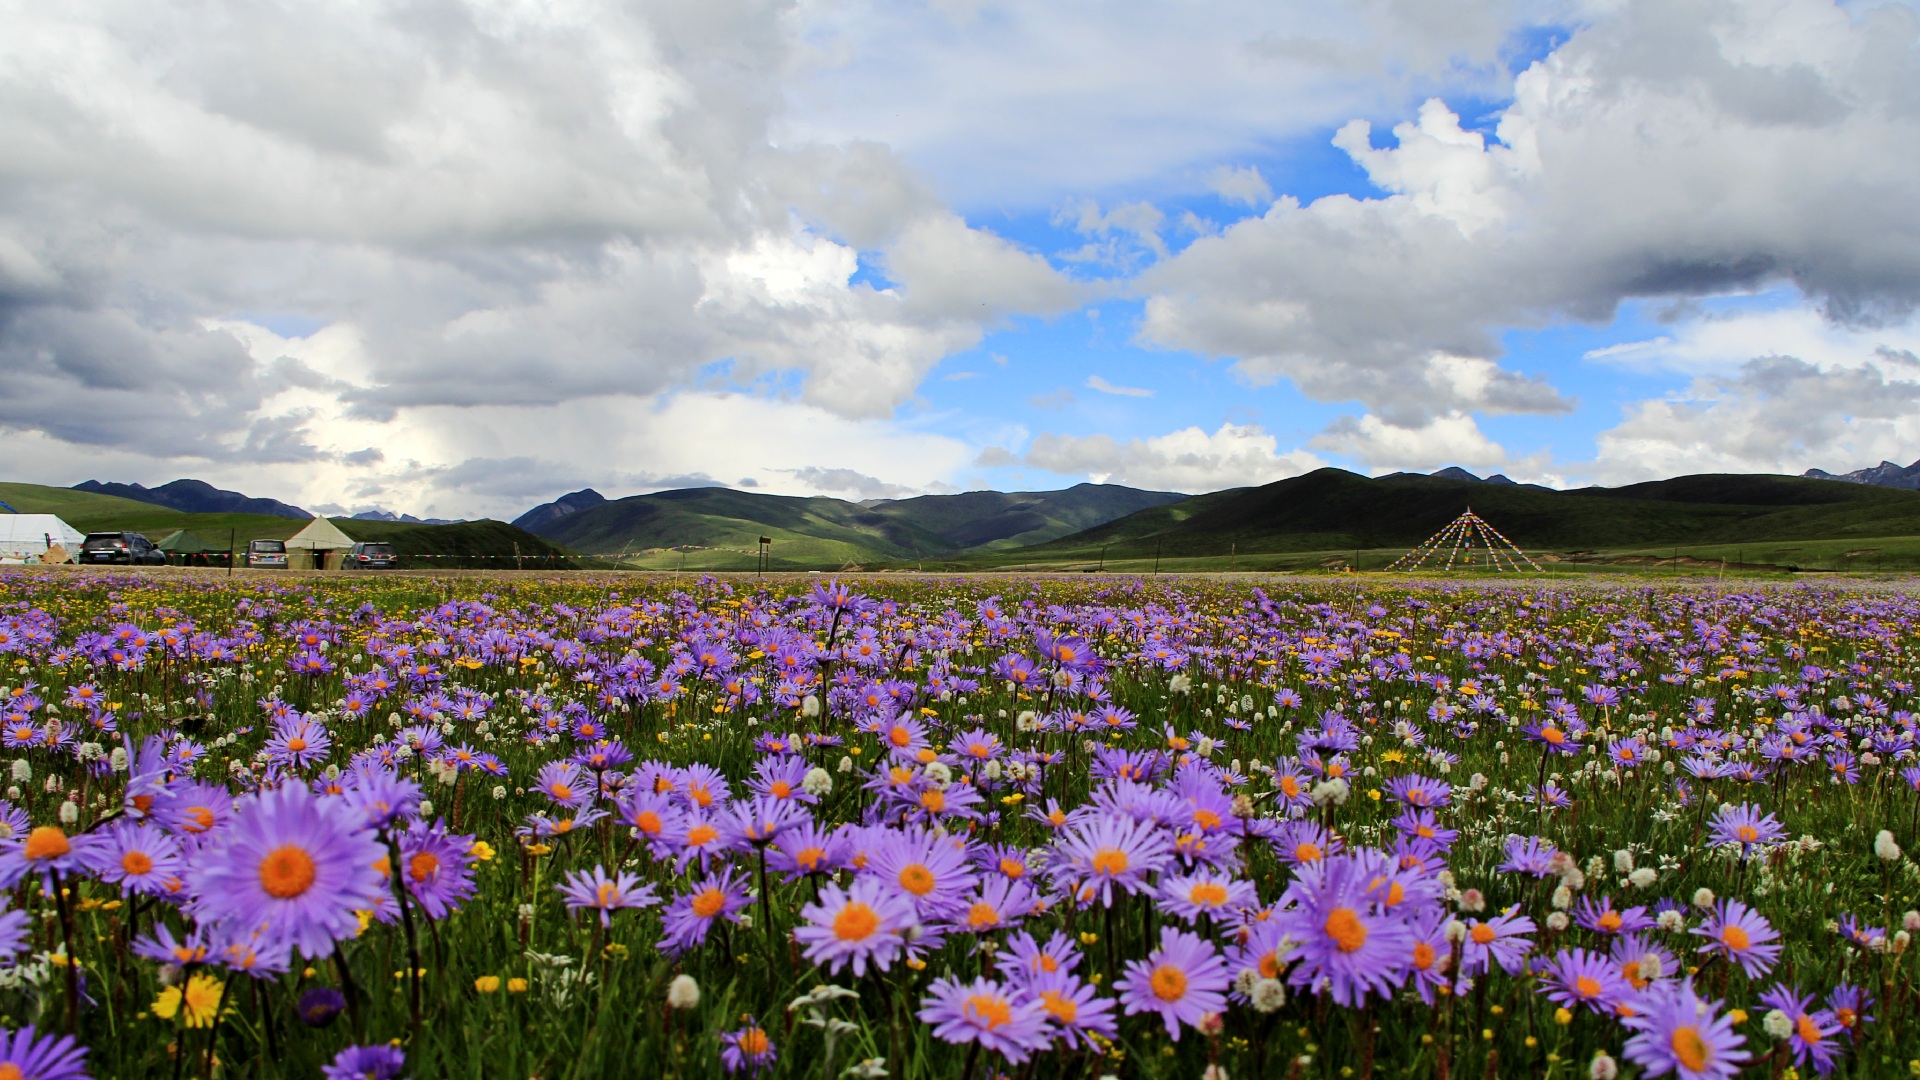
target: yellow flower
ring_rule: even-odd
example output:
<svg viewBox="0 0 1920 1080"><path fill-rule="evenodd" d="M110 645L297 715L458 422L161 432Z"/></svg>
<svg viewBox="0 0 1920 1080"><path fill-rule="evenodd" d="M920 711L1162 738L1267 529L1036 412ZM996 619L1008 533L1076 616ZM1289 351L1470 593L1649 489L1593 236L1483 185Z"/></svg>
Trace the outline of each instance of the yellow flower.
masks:
<svg viewBox="0 0 1920 1080"><path fill-rule="evenodd" d="M482 994L493 994L499 990L502 982L499 976L489 975L476 978L474 985L475 990Z"/></svg>
<svg viewBox="0 0 1920 1080"><path fill-rule="evenodd" d="M487 842L483 840L475 840L469 849L469 855L475 860L481 862L491 861L496 856L496 850Z"/></svg>
<svg viewBox="0 0 1920 1080"><path fill-rule="evenodd" d="M1572 1013L1567 1009L1562 1007L1556 1009L1554 1015L1554 1021L1557 1025L1564 1026L1570 1024L1572 1017Z"/></svg>
<svg viewBox="0 0 1920 1080"><path fill-rule="evenodd" d="M171 1020L184 1012L183 1021L188 1028L203 1028L211 1026L219 1006L223 990L220 980L208 974L195 974L183 985L164 988L151 1006L153 1014L163 1019Z"/></svg>
<svg viewBox="0 0 1920 1080"><path fill-rule="evenodd" d="M1729 1017L1733 1024L1737 1025L1745 1023L1749 1017L1747 1011L1736 1008L1729 1011Z"/></svg>
<svg viewBox="0 0 1920 1080"><path fill-rule="evenodd" d="M357 916L359 924L356 936L364 934L371 925L374 917L374 912L370 910L358 910L353 913Z"/></svg>
<svg viewBox="0 0 1920 1080"><path fill-rule="evenodd" d="M507 980L507 989L509 993L525 993L528 988L528 981L523 978L515 977Z"/></svg>
<svg viewBox="0 0 1920 1080"><path fill-rule="evenodd" d="M543 843L536 843L527 846L526 850L528 854L536 857L543 856L551 852L551 846Z"/></svg>

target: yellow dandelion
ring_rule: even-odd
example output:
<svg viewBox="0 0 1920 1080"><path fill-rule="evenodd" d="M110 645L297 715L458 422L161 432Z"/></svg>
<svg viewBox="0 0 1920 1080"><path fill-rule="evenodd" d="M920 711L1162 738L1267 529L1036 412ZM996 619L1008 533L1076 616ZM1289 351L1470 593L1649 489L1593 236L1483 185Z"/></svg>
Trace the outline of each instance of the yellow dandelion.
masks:
<svg viewBox="0 0 1920 1080"><path fill-rule="evenodd" d="M152 1014L169 1021L180 1015L188 1028L204 1028L212 1025L222 998L223 986L220 980L208 974L194 974L183 986L177 985L163 989L151 1007Z"/></svg>

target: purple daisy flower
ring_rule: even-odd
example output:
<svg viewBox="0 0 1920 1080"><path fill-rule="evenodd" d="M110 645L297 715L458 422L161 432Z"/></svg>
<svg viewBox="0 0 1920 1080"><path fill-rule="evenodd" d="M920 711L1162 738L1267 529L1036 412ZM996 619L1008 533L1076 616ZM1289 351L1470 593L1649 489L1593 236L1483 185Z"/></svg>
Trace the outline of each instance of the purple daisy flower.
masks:
<svg viewBox="0 0 1920 1080"><path fill-rule="evenodd" d="M1811 995L1801 996L1795 990L1780 985L1759 996L1761 1004L1784 1014L1793 1027L1788 1038L1796 1065L1804 1066L1811 1062L1819 1075L1826 1076L1835 1068L1843 1050L1843 1044L1835 1038L1844 1028L1831 1010L1813 1010Z"/></svg>
<svg viewBox="0 0 1920 1080"><path fill-rule="evenodd" d="M1014 925L1038 907L1038 898L1031 887L1021 881L993 875L983 881L978 891L967 904L965 916L951 921L956 929L977 934L982 934Z"/></svg>
<svg viewBox="0 0 1920 1080"><path fill-rule="evenodd" d="M327 758L331 746L331 739L322 725L312 717L296 716L275 721L275 733L264 746L270 762L302 770Z"/></svg>
<svg viewBox="0 0 1920 1080"><path fill-rule="evenodd" d="M96 835L97 840L85 856L95 875L105 882L118 885L127 895L156 895L171 892L173 884L178 882L185 866L178 840L156 828L142 826L123 818Z"/></svg>
<svg viewBox="0 0 1920 1080"><path fill-rule="evenodd" d="M50 888L54 874L69 875L86 872L98 838L87 834L70 836L58 826L40 826L32 829L22 843L0 847L0 889L10 888L28 877L38 877L44 887Z"/></svg>
<svg viewBox="0 0 1920 1080"><path fill-rule="evenodd" d="M1162 927L1160 946L1143 961L1128 961L1124 976L1114 984L1127 1014L1150 1012L1159 1014L1171 1038L1178 1042L1183 1024L1196 1024L1204 1015L1222 1013L1227 1005L1224 995L1230 984L1226 963L1214 945L1195 934L1181 932L1171 927Z"/></svg>
<svg viewBox="0 0 1920 1080"><path fill-rule="evenodd" d="M1583 1006L1601 1015L1612 1015L1619 1004L1633 996L1634 990L1610 959L1584 949L1577 948L1560 952L1539 968L1542 981L1540 992L1557 1005L1568 1007Z"/></svg>
<svg viewBox="0 0 1920 1080"><path fill-rule="evenodd" d="M750 1015L745 1017L745 1026L721 1035L723 1065L729 1075L745 1074L752 1076L771 1069L777 1058L776 1047L764 1029Z"/></svg>
<svg viewBox="0 0 1920 1080"><path fill-rule="evenodd" d="M924 1022L933 1025L933 1035L949 1043L977 1043L1016 1064L1024 1062L1031 1052L1045 1048L1051 1042L1046 1011L1039 1003L993 980L982 978L967 982L939 977L929 987L929 993L917 1015Z"/></svg>
<svg viewBox="0 0 1920 1080"><path fill-rule="evenodd" d="M823 885L817 901L804 907L801 914L805 922L794 931L808 962L826 965L834 975L850 963L856 977L864 976L870 962L877 970L886 971L905 946L904 935L919 924L910 899L871 877L859 877L848 890L830 882Z"/></svg>
<svg viewBox="0 0 1920 1080"><path fill-rule="evenodd" d="M1006 959L999 966L1015 981L1033 982L1042 976L1057 973L1071 973L1083 960L1070 939L1064 932L1056 930L1045 945L1040 945L1031 934L1025 931L1014 934L1007 939Z"/></svg>
<svg viewBox="0 0 1920 1080"><path fill-rule="evenodd" d="M1739 964L1751 979L1766 974L1777 962L1782 946L1776 943L1779 935L1765 918L1738 900L1723 899L1715 907L1703 924L1690 932L1709 939L1709 943L1699 949L1699 953L1723 955Z"/></svg>
<svg viewBox="0 0 1920 1080"><path fill-rule="evenodd" d="M1742 858L1748 857L1756 845L1775 843L1785 836L1787 829L1771 815L1763 813L1759 807L1751 804L1731 805L1723 804L1716 812L1711 824L1712 836L1711 847L1739 847Z"/></svg>
<svg viewBox="0 0 1920 1080"><path fill-rule="evenodd" d="M1496 871L1502 873L1515 873L1544 878L1554 874L1553 863L1559 853L1553 846L1536 837L1509 836L1505 843L1506 861L1496 867Z"/></svg>
<svg viewBox="0 0 1920 1080"><path fill-rule="evenodd" d="M352 1046L340 1052L322 1071L323 1080L395 1080L405 1063L405 1054L400 1048L385 1045Z"/></svg>
<svg viewBox="0 0 1920 1080"><path fill-rule="evenodd" d="M1684 1080L1730 1080L1749 1059L1742 1049L1745 1039L1734 1032L1731 1017L1720 1013L1720 1002L1700 1000L1690 980L1660 982L1639 997L1635 1014L1622 1019L1622 1024L1635 1032L1625 1043L1622 1056L1643 1068L1647 1077L1676 1073Z"/></svg>
<svg viewBox="0 0 1920 1080"><path fill-rule="evenodd" d="M356 910L370 909L384 888L378 864L386 853L371 834L361 829L355 815L337 800L317 798L303 787L291 785L246 796L217 848L201 859L193 880L197 906L205 917L251 928L263 928L310 958L328 955L336 940L353 937L360 931Z"/></svg>
<svg viewBox="0 0 1920 1080"><path fill-rule="evenodd" d="M397 838L403 881L410 895L433 920L445 918L476 892L471 867L474 836L449 833L443 821L416 822Z"/></svg>
<svg viewBox="0 0 1920 1080"><path fill-rule="evenodd" d="M1092 1049L1098 1047L1094 1036L1111 1041L1118 1036L1117 1018L1113 1015L1114 999L1099 996L1095 986L1065 972L1051 972L1027 980L1026 990L1046 1013L1047 1018L1058 1030L1059 1036L1069 1043Z"/></svg>
<svg viewBox="0 0 1920 1080"><path fill-rule="evenodd" d="M677 895L664 913L662 948L671 955L678 955L704 942L711 927L721 918L738 923L737 912L751 903L744 876L736 878L734 869L726 869L696 882L689 892Z"/></svg>
<svg viewBox="0 0 1920 1080"><path fill-rule="evenodd" d="M1645 906L1637 906L1621 910L1616 909L1611 903L1610 895L1603 895L1596 901L1590 897L1582 897L1575 908L1575 923L1586 929L1608 935L1632 933L1652 927L1655 923L1654 919L1647 915Z"/></svg>
<svg viewBox="0 0 1920 1080"><path fill-rule="evenodd" d="M367 828L386 829L397 821L410 817L417 812L424 793L419 784L380 767L364 767L351 770L342 776L345 803L358 812Z"/></svg>
<svg viewBox="0 0 1920 1080"><path fill-rule="evenodd" d="M654 885L641 885L637 876L618 870L614 877L608 877L604 867L597 866L591 871L573 871L555 888L563 894L565 906L576 911L587 909L597 910L603 926L609 925L611 913L618 909L647 907L659 902Z"/></svg>
<svg viewBox="0 0 1920 1080"><path fill-rule="evenodd" d="M1289 887L1284 901L1294 904L1274 920L1299 943L1298 962L1288 977L1291 985L1324 989L1342 1006L1357 1006L1370 994L1388 995L1403 982L1414 944L1413 933L1400 916L1380 913L1375 898L1370 896L1374 879L1360 859L1350 856L1334 856L1324 862L1321 869L1304 874Z"/></svg>
<svg viewBox="0 0 1920 1080"><path fill-rule="evenodd" d="M0 1032L0 1077L19 1077L23 1080L86 1080L85 1063L86 1050L78 1045L72 1036L39 1036L33 1025L29 1024L14 1032Z"/></svg>
<svg viewBox="0 0 1920 1080"><path fill-rule="evenodd" d="M1202 871L1197 873L1165 877L1157 889L1158 905L1162 910L1192 924L1203 916L1222 919L1241 909L1258 906L1257 892L1251 882L1216 872Z"/></svg>
<svg viewBox="0 0 1920 1080"><path fill-rule="evenodd" d="M977 883L977 872L971 864L964 845L948 835L917 828L885 833L870 851L862 876L874 877L911 898L921 921L946 920L964 913L967 897Z"/></svg>
<svg viewBox="0 0 1920 1080"><path fill-rule="evenodd" d="M11 964L14 958L29 946L32 920L28 913L22 910L7 910L0 914L0 963Z"/></svg>
<svg viewBox="0 0 1920 1080"><path fill-rule="evenodd" d="M1461 968L1465 975L1477 975L1486 971L1494 961L1508 974L1518 974L1525 964L1525 959L1533 946L1532 941L1522 935L1537 931L1537 926L1531 918L1517 913L1520 907L1516 904L1500 915L1485 921L1471 920L1463 948Z"/></svg>
<svg viewBox="0 0 1920 1080"><path fill-rule="evenodd" d="M1172 859L1172 845L1163 832L1150 821L1136 822L1103 814L1088 821L1065 829L1056 841L1049 869L1056 879L1073 883L1076 899L1084 903L1097 895L1102 906L1111 906L1115 887L1132 894L1147 890L1146 876L1163 868Z"/></svg>

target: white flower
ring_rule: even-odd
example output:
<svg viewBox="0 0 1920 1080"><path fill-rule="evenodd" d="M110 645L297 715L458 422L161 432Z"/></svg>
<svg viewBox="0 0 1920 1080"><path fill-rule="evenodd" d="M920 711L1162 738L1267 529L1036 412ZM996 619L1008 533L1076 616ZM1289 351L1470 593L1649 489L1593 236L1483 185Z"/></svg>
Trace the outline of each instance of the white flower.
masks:
<svg viewBox="0 0 1920 1080"><path fill-rule="evenodd" d="M1618 1063L1604 1051L1597 1051L1589 1069L1590 1080L1616 1080L1619 1073Z"/></svg>
<svg viewBox="0 0 1920 1080"><path fill-rule="evenodd" d="M1615 872L1622 875L1631 874L1635 869L1634 858L1630 850L1615 850L1612 857L1613 867Z"/></svg>
<svg viewBox="0 0 1920 1080"><path fill-rule="evenodd" d="M1784 1012L1778 1009L1772 1009L1762 1019L1763 1028L1767 1034L1777 1041L1784 1040L1790 1037L1794 1029L1794 1024L1791 1018Z"/></svg>
<svg viewBox="0 0 1920 1080"><path fill-rule="evenodd" d="M1460 897L1459 906L1460 910L1473 913L1484 912L1486 905L1484 894L1480 890L1471 888L1464 891Z"/></svg>
<svg viewBox="0 0 1920 1080"><path fill-rule="evenodd" d="M1260 978L1253 983L1251 992L1248 996L1257 1012L1264 1014L1270 1014L1283 1007L1286 1002L1286 988L1278 979Z"/></svg>
<svg viewBox="0 0 1920 1080"><path fill-rule="evenodd" d="M1184 673L1177 673L1170 678L1168 686L1169 692L1177 694L1186 694L1191 692L1192 686L1191 677Z"/></svg>
<svg viewBox="0 0 1920 1080"><path fill-rule="evenodd" d="M935 761L927 764L923 769L923 773L928 780L937 787L943 790L952 782L951 768L942 762Z"/></svg>
<svg viewBox="0 0 1920 1080"><path fill-rule="evenodd" d="M1350 793L1350 787L1344 779L1336 778L1318 783L1312 790L1311 799L1315 806L1343 805Z"/></svg>
<svg viewBox="0 0 1920 1080"><path fill-rule="evenodd" d="M1447 941L1452 944L1460 944L1465 941L1468 931L1466 924L1456 919L1449 920L1445 927L1445 936Z"/></svg>
<svg viewBox="0 0 1920 1080"><path fill-rule="evenodd" d="M434 812L433 803L429 800L423 799L419 806L418 814L422 819L429 818Z"/></svg>
<svg viewBox="0 0 1920 1080"><path fill-rule="evenodd" d="M124 747L117 747L110 753L109 760L111 769L116 772L125 772L128 768L128 756Z"/></svg>
<svg viewBox="0 0 1920 1080"><path fill-rule="evenodd" d="M698 983L689 975L683 974L674 978L669 985L667 993L667 1003L670 1008L678 1010L692 1009L699 1004L701 993Z"/></svg>
<svg viewBox="0 0 1920 1080"><path fill-rule="evenodd" d="M1572 903L1572 891L1564 884L1555 889L1551 896L1551 906L1557 910L1564 910L1570 907Z"/></svg>
<svg viewBox="0 0 1920 1080"><path fill-rule="evenodd" d="M32 767L29 761L23 758L15 760L12 764L12 777L15 783L22 784L29 783L32 778Z"/></svg>
<svg viewBox="0 0 1920 1080"><path fill-rule="evenodd" d="M1229 1080L1226 1070L1217 1064L1209 1064L1202 1073L1202 1080Z"/></svg>
<svg viewBox="0 0 1920 1080"><path fill-rule="evenodd" d="M839 760L836 767L838 772L843 775L849 773L853 770L854 766L851 756L843 755Z"/></svg>
<svg viewBox="0 0 1920 1080"><path fill-rule="evenodd" d="M808 771L805 775L802 782L802 788L804 792L817 798L829 795L833 789L833 783L832 776L823 768L815 766Z"/></svg>
<svg viewBox="0 0 1920 1080"><path fill-rule="evenodd" d="M1546 922L1549 929L1554 932L1563 932L1569 927L1571 920L1565 911L1555 911L1548 916Z"/></svg>
<svg viewBox="0 0 1920 1080"><path fill-rule="evenodd" d="M1704 911L1714 906L1716 899L1715 895L1711 889L1703 887L1696 890L1692 898L1693 906Z"/></svg>
<svg viewBox="0 0 1920 1080"><path fill-rule="evenodd" d="M1663 931L1674 933L1680 932L1684 927L1684 919L1677 910L1668 910L1660 913L1656 922Z"/></svg>
<svg viewBox="0 0 1920 1080"><path fill-rule="evenodd" d="M1876 835L1873 846L1875 855L1882 860L1890 862L1899 861L1901 857L1901 850L1890 830L1882 830Z"/></svg>
<svg viewBox="0 0 1920 1080"><path fill-rule="evenodd" d="M1643 890L1650 887L1657 881L1658 873L1653 868L1643 867L1633 871L1628 876L1627 880L1632 887Z"/></svg>
<svg viewBox="0 0 1920 1080"><path fill-rule="evenodd" d="M816 695L808 694L801 701L801 714L805 717L812 718L820 716L820 700Z"/></svg>
<svg viewBox="0 0 1920 1080"><path fill-rule="evenodd" d="M491 795L496 801L505 799L507 793L507 788L503 785L496 785L492 790Z"/></svg>
<svg viewBox="0 0 1920 1080"><path fill-rule="evenodd" d="M62 825L71 826L77 823L79 815L79 807L74 802L63 800L60 804L58 812L58 819Z"/></svg>

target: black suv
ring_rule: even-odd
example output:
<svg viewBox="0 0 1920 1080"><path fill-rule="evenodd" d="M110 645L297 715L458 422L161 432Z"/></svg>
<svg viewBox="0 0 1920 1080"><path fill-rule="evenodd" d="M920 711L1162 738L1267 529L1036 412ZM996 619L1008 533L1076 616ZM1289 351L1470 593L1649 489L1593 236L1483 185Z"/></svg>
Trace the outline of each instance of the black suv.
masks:
<svg viewBox="0 0 1920 1080"><path fill-rule="evenodd" d="M142 534L130 532L97 532L87 534L81 546L77 561L86 564L167 565L166 553L154 545Z"/></svg>
<svg viewBox="0 0 1920 1080"><path fill-rule="evenodd" d="M398 557L390 543L380 542L361 542L355 544L342 560L342 567L349 570L364 569L399 569Z"/></svg>

